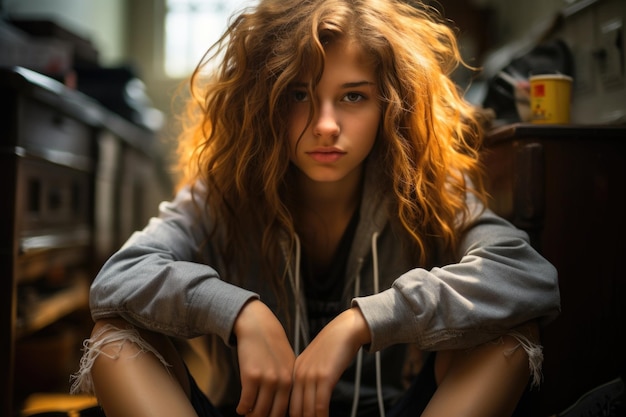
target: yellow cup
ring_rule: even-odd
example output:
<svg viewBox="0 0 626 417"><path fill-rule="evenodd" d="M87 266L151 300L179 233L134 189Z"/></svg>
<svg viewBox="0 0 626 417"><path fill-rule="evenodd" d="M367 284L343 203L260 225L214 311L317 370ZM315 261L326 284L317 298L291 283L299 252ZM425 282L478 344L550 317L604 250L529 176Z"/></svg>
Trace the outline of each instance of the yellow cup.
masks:
<svg viewBox="0 0 626 417"><path fill-rule="evenodd" d="M529 77L530 88L531 123L540 124L565 124L570 122L570 110L572 90L572 77L560 74L542 74Z"/></svg>

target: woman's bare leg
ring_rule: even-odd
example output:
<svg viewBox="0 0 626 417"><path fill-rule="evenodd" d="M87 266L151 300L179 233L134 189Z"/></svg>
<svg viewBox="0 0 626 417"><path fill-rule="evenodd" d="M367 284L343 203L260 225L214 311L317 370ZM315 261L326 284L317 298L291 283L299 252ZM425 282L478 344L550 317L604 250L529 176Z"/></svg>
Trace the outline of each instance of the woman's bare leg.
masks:
<svg viewBox="0 0 626 417"><path fill-rule="evenodd" d="M437 353L435 372L438 388L422 416L502 417L511 415L528 384L530 375L529 356L520 340L534 344L538 343L538 331L536 325L532 324L518 329L512 334L469 350L442 351Z"/></svg>
<svg viewBox="0 0 626 417"><path fill-rule="evenodd" d="M189 379L182 359L169 339L164 335L138 330L138 334L142 340L138 340L134 337L125 337L123 331L132 328L126 321L115 319L98 321L94 327L91 346L93 347L98 340L104 342L99 347L91 368L91 375L96 396L107 417L120 417L197 416L189 400ZM143 342L160 354L160 358L143 344ZM162 360L170 365L165 366Z"/></svg>

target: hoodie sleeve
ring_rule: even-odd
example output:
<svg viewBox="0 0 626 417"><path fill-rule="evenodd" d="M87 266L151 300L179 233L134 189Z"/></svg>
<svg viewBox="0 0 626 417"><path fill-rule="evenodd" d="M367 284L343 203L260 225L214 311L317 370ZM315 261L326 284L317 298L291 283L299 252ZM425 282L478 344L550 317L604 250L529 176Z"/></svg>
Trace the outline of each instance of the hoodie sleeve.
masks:
<svg viewBox="0 0 626 417"><path fill-rule="evenodd" d="M91 286L90 295L90 308L93 319L119 316L140 327L178 337L194 337L205 334L218 334L228 345L235 319L245 303L258 295L223 281L212 267L195 262L200 247L207 250L207 218L198 207L202 207L203 200L201 195L192 195L189 189L182 189L173 201L161 203L158 217L152 219L144 229L133 234L121 249L104 264ZM194 204L194 197L199 204Z"/></svg>
<svg viewBox="0 0 626 417"><path fill-rule="evenodd" d="M527 234L492 212L483 208L474 198L470 200L474 215L466 227L460 244L458 262L428 270L419 268L410 270L396 279L390 288L378 294L354 299L352 303L360 308L370 328L372 340L369 350L376 351L397 343L414 343L426 350L454 349L471 347L493 339L530 320L537 320L544 324L554 319L560 313L560 299L556 268L531 247Z"/></svg>

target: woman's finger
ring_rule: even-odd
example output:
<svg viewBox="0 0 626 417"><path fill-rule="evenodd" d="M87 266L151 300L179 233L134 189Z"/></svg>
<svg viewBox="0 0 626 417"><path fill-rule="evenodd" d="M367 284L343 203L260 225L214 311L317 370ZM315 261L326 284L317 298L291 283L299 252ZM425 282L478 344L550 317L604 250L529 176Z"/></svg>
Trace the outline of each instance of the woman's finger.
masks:
<svg viewBox="0 0 626 417"><path fill-rule="evenodd" d="M304 389L303 398L303 404L302 417L315 417L317 413L316 412L316 381L314 380L312 381L308 381Z"/></svg>
<svg viewBox="0 0 626 417"><path fill-rule="evenodd" d="M280 384L275 394L273 403L270 410L268 414L271 417L286 417L288 408L290 396L291 384L289 383L288 385Z"/></svg>
<svg viewBox="0 0 626 417"><path fill-rule="evenodd" d="M295 380L291 392L289 402L289 413L290 417L302 417L303 388L303 384Z"/></svg>
<svg viewBox="0 0 626 417"><path fill-rule="evenodd" d="M258 393L258 383L253 383L251 379L247 381L242 381L242 389L239 403L236 409L236 412L241 415L249 415L254 409Z"/></svg>

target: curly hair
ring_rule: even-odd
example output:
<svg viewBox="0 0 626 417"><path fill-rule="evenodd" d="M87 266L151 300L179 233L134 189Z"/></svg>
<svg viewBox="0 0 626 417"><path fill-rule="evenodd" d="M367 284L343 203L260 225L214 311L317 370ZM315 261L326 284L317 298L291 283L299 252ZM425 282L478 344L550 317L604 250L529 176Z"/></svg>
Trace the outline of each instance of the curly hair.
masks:
<svg viewBox="0 0 626 417"><path fill-rule="evenodd" d="M255 247L267 262L266 272L275 288L280 287L280 272L274 272L280 258L280 238L294 235L293 218L287 203L290 163L286 128L289 114L288 88L305 71L310 77L313 89L324 71L324 37L355 40L374 63L382 110L382 117L375 152L383 172L375 177L389 193L395 212L390 214L405 231L425 263L431 251L429 243L434 236L446 250L454 250L458 242L460 219L467 215L466 194L469 190L485 201L485 194L478 154L483 132L474 108L466 102L450 75L463 62L457 46L455 31L435 10L424 4L392 0L262 0L259 5L232 18L225 34L207 53L190 79L192 94L179 144L179 166L183 174L181 186L203 182L208 190L205 208L220 219L219 225L227 231L226 257L249 247ZM209 65L217 61L220 65L209 71Z"/></svg>

